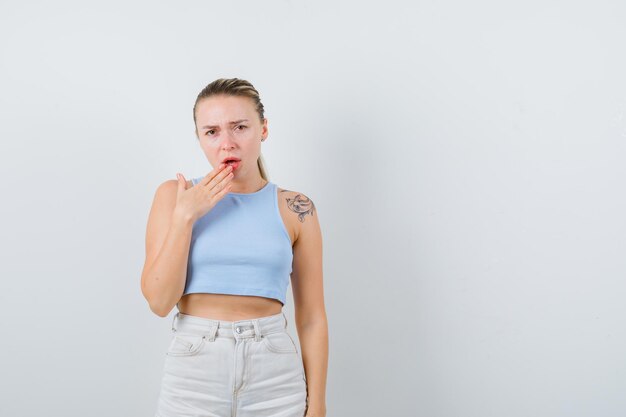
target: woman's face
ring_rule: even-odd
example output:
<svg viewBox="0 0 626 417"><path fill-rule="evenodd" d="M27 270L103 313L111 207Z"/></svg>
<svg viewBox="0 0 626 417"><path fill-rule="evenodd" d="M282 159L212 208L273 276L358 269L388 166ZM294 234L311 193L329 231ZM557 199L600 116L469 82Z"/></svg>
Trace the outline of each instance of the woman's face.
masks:
<svg viewBox="0 0 626 417"><path fill-rule="evenodd" d="M233 182L245 182L259 176L259 170L257 162L261 149L261 139L268 137L267 118L261 123L251 98L234 96L220 95L199 100L196 106L196 127L200 145L208 160L214 168L218 167L226 157L235 157L241 160L233 171L234 175Z"/></svg>

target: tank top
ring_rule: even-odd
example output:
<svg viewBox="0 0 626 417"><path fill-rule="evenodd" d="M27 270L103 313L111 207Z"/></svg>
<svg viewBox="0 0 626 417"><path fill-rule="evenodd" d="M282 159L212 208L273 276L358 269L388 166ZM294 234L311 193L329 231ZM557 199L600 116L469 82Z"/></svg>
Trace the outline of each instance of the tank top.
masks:
<svg viewBox="0 0 626 417"><path fill-rule="evenodd" d="M279 211L277 189L276 183L268 182L264 187L254 193L241 193L229 192L205 215L196 220L193 226L188 261L186 282L183 295L191 293L214 293L259 296L278 299L284 306L292 269L293 251L290 238ZM192 178L192 182L195 186L204 177Z"/></svg>

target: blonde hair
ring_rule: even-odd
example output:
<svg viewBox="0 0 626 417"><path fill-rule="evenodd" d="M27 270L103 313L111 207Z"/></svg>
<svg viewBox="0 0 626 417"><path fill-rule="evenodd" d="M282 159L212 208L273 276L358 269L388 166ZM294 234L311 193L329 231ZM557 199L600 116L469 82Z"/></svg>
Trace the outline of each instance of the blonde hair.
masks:
<svg viewBox="0 0 626 417"><path fill-rule="evenodd" d="M249 81L236 78L225 79L221 78L212 82L202 89L197 97L193 107L193 112L194 126L197 126L196 115L196 108L200 100L218 95L225 95L245 97L251 98L255 105L256 110L262 124L264 120L264 107L260 99L259 93ZM267 171L265 167L265 163L262 155L260 153L257 163L262 178L269 181ZM199 139L198 133L196 127L196 135Z"/></svg>

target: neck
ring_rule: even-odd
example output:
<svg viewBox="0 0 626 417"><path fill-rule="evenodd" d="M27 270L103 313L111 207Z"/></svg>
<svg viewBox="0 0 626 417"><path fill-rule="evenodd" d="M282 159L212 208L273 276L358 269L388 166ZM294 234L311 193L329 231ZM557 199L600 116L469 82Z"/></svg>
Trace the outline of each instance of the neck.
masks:
<svg viewBox="0 0 626 417"><path fill-rule="evenodd" d="M252 193L258 191L264 187L269 181L266 180L260 177L253 182L243 182L243 183L235 181L236 180L231 181L232 187L230 191L236 193Z"/></svg>

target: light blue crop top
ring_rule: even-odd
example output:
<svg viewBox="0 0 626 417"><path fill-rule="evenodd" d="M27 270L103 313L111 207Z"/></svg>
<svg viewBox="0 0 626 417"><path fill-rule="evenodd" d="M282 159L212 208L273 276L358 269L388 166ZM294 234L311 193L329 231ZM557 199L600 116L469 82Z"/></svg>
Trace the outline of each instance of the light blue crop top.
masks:
<svg viewBox="0 0 626 417"><path fill-rule="evenodd" d="M290 238L279 211L277 189L276 184L269 182L261 189L252 193L242 193L228 192L207 214L196 220L193 226L188 262L186 283L183 295L190 293L213 293L260 296L278 299L284 306L292 269L293 251ZM193 184L197 184L203 177L191 179Z"/></svg>

